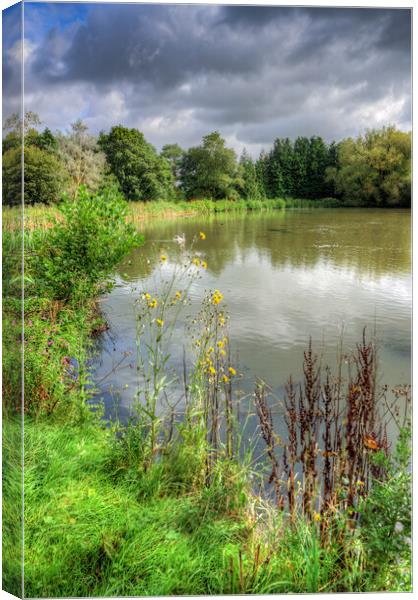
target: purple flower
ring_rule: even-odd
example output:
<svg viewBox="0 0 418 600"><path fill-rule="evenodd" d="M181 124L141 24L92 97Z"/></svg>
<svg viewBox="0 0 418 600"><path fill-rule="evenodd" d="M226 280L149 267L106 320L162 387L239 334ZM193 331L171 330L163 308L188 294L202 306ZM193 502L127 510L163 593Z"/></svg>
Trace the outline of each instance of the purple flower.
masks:
<svg viewBox="0 0 418 600"><path fill-rule="evenodd" d="M47 344L48 346L49 347L53 345L53 341L52 340L48 340Z"/></svg>

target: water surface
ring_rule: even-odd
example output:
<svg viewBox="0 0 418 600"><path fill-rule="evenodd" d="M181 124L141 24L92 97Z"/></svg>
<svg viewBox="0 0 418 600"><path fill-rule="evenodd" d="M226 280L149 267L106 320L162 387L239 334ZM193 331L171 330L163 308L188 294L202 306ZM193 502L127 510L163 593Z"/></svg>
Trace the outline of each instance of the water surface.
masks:
<svg viewBox="0 0 418 600"><path fill-rule="evenodd" d="M100 302L111 329L102 336L94 365L94 376L109 415L115 414L115 403L119 418L126 419L129 414L137 385L134 301L140 290L150 287L162 251L168 255L166 270L179 259L182 251L172 238L184 234L187 246L199 231L206 232L206 240L196 242L196 249L209 265L201 278L194 282L190 292L192 305L187 312L191 315L199 309L205 290L216 288L221 289L230 317L230 336L234 359L242 376L240 384L245 391L251 389L256 376L264 379L280 397L290 374L300 379L303 353L310 337L325 361L332 363L342 337L344 348L349 352L361 338L363 327L378 338L379 349L380 381L391 386L410 383L411 323L411 292L410 212L405 210L363 209L315 209L186 218L146 223L142 228L147 242L123 261L116 272L116 287ZM172 365L180 370L185 342L184 323L179 322L172 350Z"/></svg>

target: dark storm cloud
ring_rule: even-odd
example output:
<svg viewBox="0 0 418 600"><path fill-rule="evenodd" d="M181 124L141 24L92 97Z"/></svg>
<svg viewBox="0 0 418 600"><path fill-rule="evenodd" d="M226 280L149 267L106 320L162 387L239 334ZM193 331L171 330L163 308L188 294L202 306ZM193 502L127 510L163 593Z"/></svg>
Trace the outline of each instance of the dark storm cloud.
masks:
<svg viewBox="0 0 418 600"><path fill-rule="evenodd" d="M3 96L2 100L3 108L3 119L4 121L11 112L20 112L21 102L22 78L21 65L21 54L22 10L20 4L9 7L3 11L2 27L3 43L2 66L2 74Z"/></svg>
<svg viewBox="0 0 418 600"><path fill-rule="evenodd" d="M184 144L197 143L203 133L219 128L237 148L246 145L256 152L261 145L268 146L276 135L320 134L329 139L356 134L365 127L393 122L402 127L410 127L410 10L290 8L200 5L91 5L83 19L55 24L53 18L41 38L33 40L34 48L28 62L27 100L54 126L67 126L61 119L79 111L94 129L105 128L118 121L141 128L155 145L174 140ZM41 93L49 97L49 104L42 98Z"/></svg>

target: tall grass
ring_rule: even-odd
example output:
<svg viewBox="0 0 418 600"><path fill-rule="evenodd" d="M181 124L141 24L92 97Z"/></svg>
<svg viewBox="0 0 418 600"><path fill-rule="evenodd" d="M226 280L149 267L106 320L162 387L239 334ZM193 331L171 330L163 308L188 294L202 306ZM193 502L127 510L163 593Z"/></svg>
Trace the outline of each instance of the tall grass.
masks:
<svg viewBox="0 0 418 600"><path fill-rule="evenodd" d="M137 202L129 202L128 220L135 224L140 224L144 220L157 217L195 216L229 212L236 212L291 209L292 208L337 208L343 206L339 200L331 198L318 200L283 198L273 199L239 199L234 201L225 199L215 201L210 199L167 201ZM56 219L61 218L57 206L35 205L25 207L24 228L28 231L51 227ZM14 231L21 228L21 221L15 217L21 213L19 208L3 207L3 231Z"/></svg>

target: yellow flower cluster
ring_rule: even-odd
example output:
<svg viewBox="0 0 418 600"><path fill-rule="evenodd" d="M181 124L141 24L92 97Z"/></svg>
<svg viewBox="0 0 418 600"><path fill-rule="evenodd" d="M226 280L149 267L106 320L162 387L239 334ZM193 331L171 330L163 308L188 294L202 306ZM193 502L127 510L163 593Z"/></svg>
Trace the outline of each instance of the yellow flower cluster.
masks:
<svg viewBox="0 0 418 600"><path fill-rule="evenodd" d="M213 294L211 300L211 301L214 305L218 305L222 300L224 296L223 295L220 291L216 289Z"/></svg>
<svg viewBox="0 0 418 600"><path fill-rule="evenodd" d="M202 267L203 269L207 269L207 262L203 260L201 260L197 257L194 257L191 261L191 263L197 267Z"/></svg>

